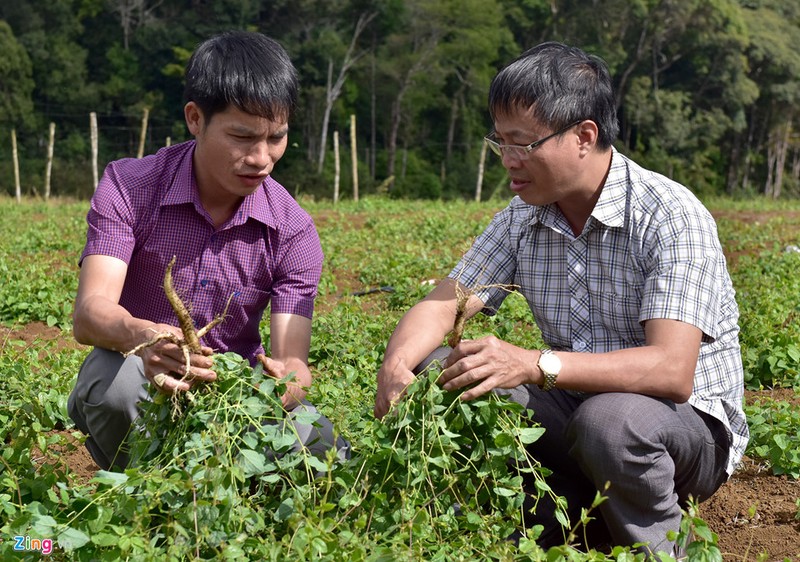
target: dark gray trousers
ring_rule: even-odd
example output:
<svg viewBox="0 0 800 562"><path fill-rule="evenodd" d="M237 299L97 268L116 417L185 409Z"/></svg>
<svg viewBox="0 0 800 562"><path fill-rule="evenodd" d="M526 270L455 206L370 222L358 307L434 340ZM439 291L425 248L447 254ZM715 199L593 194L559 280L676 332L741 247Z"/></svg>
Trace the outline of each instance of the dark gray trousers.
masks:
<svg viewBox="0 0 800 562"><path fill-rule="evenodd" d="M726 468L730 440L727 430L721 422L689 405L632 393L608 393L581 395L557 389L547 392L534 385L523 385L510 390L496 389L495 393L505 395L533 412L533 420L546 429L545 434L528 448L532 456L553 472L546 480L556 494L567 498L571 524L579 522L580 510L590 506L597 491L602 491L608 481L607 499L599 508L601 516L590 530L590 541L602 542L605 537L614 545L631 546L637 543L646 543L645 552L671 552L674 545L667 538L667 531L679 531L682 509L690 496L699 502L708 499L727 479ZM544 547L564 544L564 531L554 516L554 503L542 498L533 514L526 515L526 526L541 524L544 528L539 544ZM450 348L441 348L429 356L415 372L419 372L433 360L443 361L449 353Z"/></svg>
<svg viewBox="0 0 800 562"><path fill-rule="evenodd" d="M149 399L141 359L136 356L125 357L120 353L95 347L89 354L82 365L74 388L68 399L68 413L78 428L87 435L86 447L99 467L106 470L114 466L125 469L129 460L123 445L131 428L131 424L139 415L138 403ZM301 411L317 413L315 406L304 400L287 418L298 438L293 450L298 451L306 447L314 456L324 457L327 451L335 446L340 459L348 458L350 447L345 440L335 435L331 422L322 415L312 424L299 423L293 419Z"/></svg>

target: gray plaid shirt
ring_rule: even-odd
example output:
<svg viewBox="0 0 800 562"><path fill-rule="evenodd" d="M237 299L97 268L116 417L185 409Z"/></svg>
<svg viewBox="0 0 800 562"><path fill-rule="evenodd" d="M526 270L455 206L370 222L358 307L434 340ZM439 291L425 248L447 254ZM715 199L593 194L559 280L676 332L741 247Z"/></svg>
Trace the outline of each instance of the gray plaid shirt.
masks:
<svg viewBox="0 0 800 562"><path fill-rule="evenodd" d="M582 233L576 237L557 205L531 206L516 197L492 221L449 275L472 289L485 305L484 312L491 315L498 310L508 292L496 287L479 288L483 285L516 285L528 303L545 342L553 348L567 351L599 353L645 345L644 321L657 318L678 320L701 328L703 336L690 404L724 422L733 436L727 471L731 475L743 454L750 434L743 411L743 372L738 336L738 308L713 218L697 198L683 186L663 176L644 169L614 149L611 168L600 197Z"/></svg>

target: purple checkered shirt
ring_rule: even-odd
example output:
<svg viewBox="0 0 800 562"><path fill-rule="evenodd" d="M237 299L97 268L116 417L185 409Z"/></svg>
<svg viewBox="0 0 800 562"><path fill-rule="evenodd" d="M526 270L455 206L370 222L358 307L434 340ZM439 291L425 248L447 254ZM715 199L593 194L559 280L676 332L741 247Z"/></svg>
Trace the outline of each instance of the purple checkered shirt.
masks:
<svg viewBox="0 0 800 562"><path fill-rule="evenodd" d="M122 159L108 165L95 193L88 216L87 242L81 258L94 254L116 257L128 264L128 272L119 303L135 317L177 326L177 319L163 292L164 273L171 258L177 256L173 277L175 289L189 307L195 324L201 328L222 312L229 297L233 296L225 321L205 335L203 343L218 352L234 351L254 363L256 354L264 352L258 326L268 305L273 313L295 314L311 318L323 261L320 241L312 219L280 185L269 176L253 194L245 198L233 216L217 230L201 205L192 169L194 140L162 149L142 159Z"/></svg>
<svg viewBox="0 0 800 562"><path fill-rule="evenodd" d="M657 318L674 319L699 327L703 335L690 404L722 421L733 435L727 470L730 475L743 455L750 434L742 408L743 390L743 370L738 335L738 308L713 217L688 189L665 177L642 168L613 149L611 168L599 199L582 233L576 237L557 205L532 206L515 197L478 238L449 276L469 287L491 286L476 291L489 315L498 309L508 293L496 285L517 285L521 294L525 297L545 342L552 347L567 351L600 353L645 345L644 321Z"/></svg>

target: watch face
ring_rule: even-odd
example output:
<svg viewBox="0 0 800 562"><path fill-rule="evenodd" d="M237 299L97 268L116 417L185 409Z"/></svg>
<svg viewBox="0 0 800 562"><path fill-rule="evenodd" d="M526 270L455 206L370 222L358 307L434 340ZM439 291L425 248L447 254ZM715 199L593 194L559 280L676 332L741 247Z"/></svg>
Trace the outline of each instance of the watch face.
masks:
<svg viewBox="0 0 800 562"><path fill-rule="evenodd" d="M561 367L561 362L559 358L555 355L551 353L541 355L539 362L539 366L543 372L550 373L558 373Z"/></svg>

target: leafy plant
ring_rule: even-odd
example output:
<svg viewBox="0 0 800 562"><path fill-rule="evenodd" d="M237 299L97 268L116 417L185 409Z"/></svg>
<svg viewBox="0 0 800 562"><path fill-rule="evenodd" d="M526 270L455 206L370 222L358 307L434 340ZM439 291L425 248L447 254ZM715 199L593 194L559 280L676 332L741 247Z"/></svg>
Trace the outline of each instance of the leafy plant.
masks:
<svg viewBox="0 0 800 562"><path fill-rule="evenodd" d="M796 479L800 477L800 418L800 409L784 401L777 401L767 398L757 400L752 404L745 406L745 412L748 418L751 435L747 451L751 456L768 460L774 474L786 474Z"/></svg>
<svg viewBox="0 0 800 562"><path fill-rule="evenodd" d="M523 474L536 478L546 494L546 471L523 455L524 441L536 437L515 405L493 399L464 402L435 385L435 372L420 378L394 415L378 421L372 415L375 379L390 334L404 311L432 288L426 281L442 278L503 202L415 202L369 197L357 202L304 202L317 221L326 256L309 357L316 381L308 396L354 446L352 458L341 464L288 450L280 457L270 457L265 450L282 450L291 437L280 432L283 413L273 408L280 385L234 356L217 356L220 382L182 406L183 417L169 420L169 404L154 399L134 448L139 464L121 473L99 472L93 481L78 480L62 456L76 447L65 402L86 351L65 344L77 280L76 262L84 240L86 202L0 202L0 321L0 441L0 537L26 536L53 537L57 546L51 560L163 559L208 558L283 560L287 557L360 560L430 559L569 560L642 560L627 547L614 547L610 553L581 552L568 544L544 552L536 543L536 529L524 529L517 543L505 539L521 521L518 481ZM723 217L718 221L741 311L741 343L749 388L798 385L797 257L785 251L788 222L768 220L757 225ZM798 474L798 413L787 404L764 399L745 406L753 438L747 455L766 459L779 474ZM465 328L465 338L494 334L520 346L534 347L542 343L524 299L512 292L494 317L475 316ZM712 553L714 536L702 529L700 514L687 512L678 540L694 525L695 554ZM63 329L60 341L25 341L16 333L31 320ZM35 560L39 554L12 552L13 540L0 542L0 559ZM567 524L567 536L578 536L589 513ZM355 296L350 293L376 285L394 287L394 291ZM269 324L263 323L262 336L269 342ZM736 209L736 202L722 202L717 207Z"/></svg>
<svg viewBox="0 0 800 562"><path fill-rule="evenodd" d="M699 503L691 498L688 505L684 511L679 532L668 533L668 537L679 545L685 548L687 560L699 562L722 562L723 556L717 544L718 540L718 535L712 531L700 516Z"/></svg>

